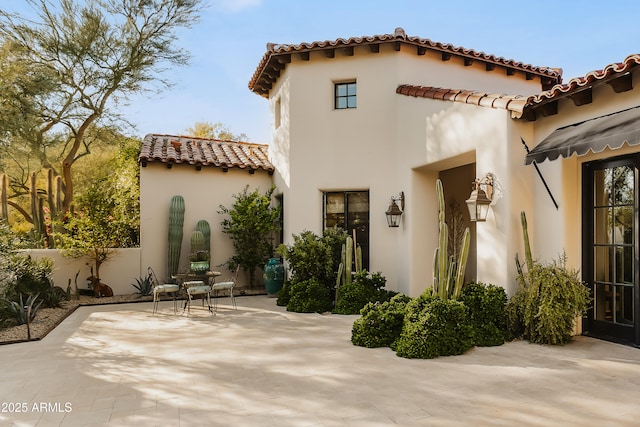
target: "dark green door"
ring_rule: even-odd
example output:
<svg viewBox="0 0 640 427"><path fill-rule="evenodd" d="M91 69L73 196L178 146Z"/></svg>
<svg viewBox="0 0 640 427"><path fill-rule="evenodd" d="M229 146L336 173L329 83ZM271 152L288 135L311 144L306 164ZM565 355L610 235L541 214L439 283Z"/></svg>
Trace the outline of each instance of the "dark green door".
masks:
<svg viewBox="0 0 640 427"><path fill-rule="evenodd" d="M638 288L639 281L638 220L638 180L639 160L638 156L633 156L602 161L585 163L583 167L583 194L585 218L584 231L583 277L592 290L593 306L589 313L586 328L588 334L606 339L636 344L640 344L638 323L639 319Z"/></svg>

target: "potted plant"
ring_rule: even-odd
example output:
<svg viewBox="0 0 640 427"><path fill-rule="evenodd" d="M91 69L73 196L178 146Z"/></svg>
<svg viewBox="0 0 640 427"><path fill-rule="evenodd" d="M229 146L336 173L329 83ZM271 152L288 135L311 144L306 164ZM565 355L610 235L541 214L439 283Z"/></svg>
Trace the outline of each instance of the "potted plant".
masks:
<svg viewBox="0 0 640 427"><path fill-rule="evenodd" d="M205 241L203 233L198 230L192 232L191 237L191 253L189 257L191 264L191 271L195 274L205 274L209 269L209 264L210 256L209 251L205 249Z"/></svg>
<svg viewBox="0 0 640 427"><path fill-rule="evenodd" d="M198 251L191 253L189 257L191 270L195 274L202 274L206 273L209 269L210 264L209 260L210 260L209 252L206 250L198 250Z"/></svg>

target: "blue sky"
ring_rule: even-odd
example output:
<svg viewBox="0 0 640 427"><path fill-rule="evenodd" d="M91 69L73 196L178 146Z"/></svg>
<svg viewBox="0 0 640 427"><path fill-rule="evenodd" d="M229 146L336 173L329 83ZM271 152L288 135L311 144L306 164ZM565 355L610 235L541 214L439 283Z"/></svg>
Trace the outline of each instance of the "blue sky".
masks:
<svg viewBox="0 0 640 427"><path fill-rule="evenodd" d="M190 66L171 70L167 75L175 84L174 88L152 98L134 97L126 111L128 117L138 128L130 132L141 137L148 133L182 134L197 121L222 122L235 133L245 133L253 143L269 143L270 133L267 100L249 91L247 85L266 49L266 42L294 44L323 40L392 33L396 27L403 27L408 35L422 37L535 65L564 68L564 81L622 60L629 54L640 53L640 2L633 0L600 1L540 0L529 2L506 1L358 0L332 0L316 1L294 0L210 0L198 26L180 33L180 44L192 53ZM0 8L13 9L21 0L0 0Z"/></svg>

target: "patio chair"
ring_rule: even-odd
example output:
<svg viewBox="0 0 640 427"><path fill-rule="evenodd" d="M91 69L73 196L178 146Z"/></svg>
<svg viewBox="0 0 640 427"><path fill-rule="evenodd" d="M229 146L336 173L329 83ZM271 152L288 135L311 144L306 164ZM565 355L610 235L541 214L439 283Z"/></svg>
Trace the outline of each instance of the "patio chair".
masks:
<svg viewBox="0 0 640 427"><path fill-rule="evenodd" d="M180 288L178 284L162 284L158 281L157 277L151 267L148 267L148 275L151 279L153 283L153 312L154 316L157 311L158 306L161 294L172 294L173 298L174 308L174 314L177 313L177 301L176 297L178 292Z"/></svg>
<svg viewBox="0 0 640 427"><path fill-rule="evenodd" d="M232 304L235 310L237 310L237 306L233 292L237 279L238 274L240 269L239 265L235 270L231 277L229 281L221 282L216 283L215 281L211 284L211 288L214 294L213 306L214 312L217 311L217 295L219 291L225 290L229 290L229 295L231 299Z"/></svg>
<svg viewBox="0 0 640 427"><path fill-rule="evenodd" d="M192 302L194 296L202 296L202 304L204 308L205 297L207 302L208 310L213 313L211 305L211 286L207 284L200 280L193 281L187 281L183 282L183 286L187 294L187 299L186 303L188 311L188 315L190 315L191 302Z"/></svg>

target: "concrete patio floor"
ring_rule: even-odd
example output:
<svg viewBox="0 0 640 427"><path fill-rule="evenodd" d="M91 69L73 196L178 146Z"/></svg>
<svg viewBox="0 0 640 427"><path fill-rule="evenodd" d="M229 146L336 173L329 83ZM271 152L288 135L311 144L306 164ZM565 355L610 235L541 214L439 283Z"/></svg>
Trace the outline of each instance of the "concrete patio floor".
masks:
<svg viewBox="0 0 640 427"><path fill-rule="evenodd" d="M637 426L640 422L640 350L584 337L564 347L547 347L519 341L492 348L475 348L464 355L427 360L400 359L389 348L365 349L350 344L351 325L357 316L288 313L267 296L238 298L238 311L232 310L228 299L221 299L216 317L196 304L191 317L173 314L171 302L162 302L159 314L152 316L150 303L116 305L79 308L42 341L0 347L1 391L0 426L130 426L529 426Z"/></svg>

